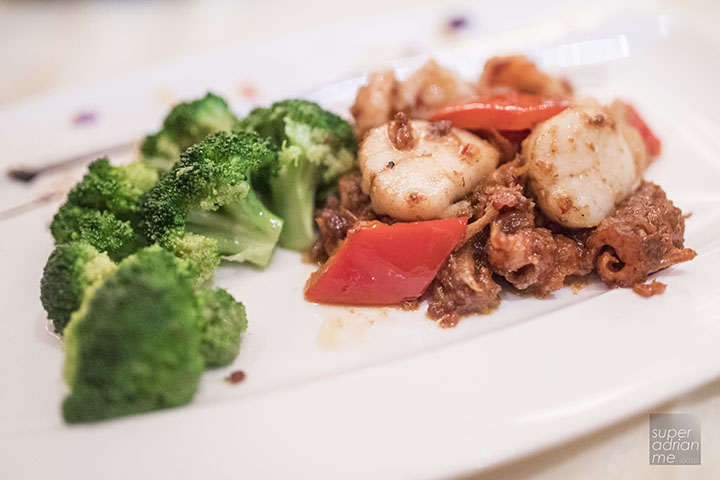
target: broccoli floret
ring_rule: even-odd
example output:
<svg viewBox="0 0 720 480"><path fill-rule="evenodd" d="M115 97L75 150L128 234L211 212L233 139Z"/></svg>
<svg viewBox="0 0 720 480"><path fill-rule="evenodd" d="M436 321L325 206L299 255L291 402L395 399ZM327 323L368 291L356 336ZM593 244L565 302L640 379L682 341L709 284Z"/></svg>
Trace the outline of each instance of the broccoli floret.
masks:
<svg viewBox="0 0 720 480"><path fill-rule="evenodd" d="M170 170L175 162L178 160L181 152L180 148L163 129L161 131L147 136L141 145L140 150L140 161L149 167L159 172L164 173Z"/></svg>
<svg viewBox="0 0 720 480"><path fill-rule="evenodd" d="M201 285L208 282L212 278L214 271L220 264L220 255L217 242L214 238L212 238L187 232L183 235L172 235L165 238L163 242L164 247L174 252L178 257L189 261L198 270L198 284Z"/></svg>
<svg viewBox="0 0 720 480"><path fill-rule="evenodd" d="M234 360L238 353L240 346L240 337L247 327L247 321L243 304L237 301L225 290L218 288L214 290L204 290L199 292L197 297L201 316L200 327L202 337L200 349L205 361L206 368L215 368L228 365Z"/></svg>
<svg viewBox="0 0 720 480"><path fill-rule="evenodd" d="M109 212L90 209L69 204L65 204L59 210L54 217L50 227L51 232L57 245L75 242L83 242L91 245L99 251L106 252L114 260L120 260L140 247L143 242L142 238L137 235L128 221L122 221Z"/></svg>
<svg viewBox="0 0 720 480"><path fill-rule="evenodd" d="M111 212L119 219L136 225L139 219L140 204L139 200L158 180L157 172L137 162L122 166L111 166L107 158L102 158L95 161L88 166L88 172L83 178L69 193L67 203L74 205L97 210Z"/></svg>
<svg viewBox="0 0 720 480"><path fill-rule="evenodd" d="M85 295L90 294L98 286L115 270L116 264L112 262L106 253L100 253L92 246L82 243L74 243L57 246L50 256L45 266L41 283L41 301L58 334L62 334L65 327L69 321L71 314L79 308Z"/></svg>
<svg viewBox="0 0 720 480"><path fill-rule="evenodd" d="M100 251L106 251L112 259L118 260L126 256L144 244L144 239L139 233L141 198L157 181L158 173L137 162L122 166L111 166L107 158L101 158L89 165L88 172L83 178L70 192L67 200L54 217L51 226L51 231L57 244L79 241L88 243Z"/></svg>
<svg viewBox="0 0 720 480"><path fill-rule="evenodd" d="M176 105L167 116L160 131L146 138L141 147L141 159L143 163L161 172L168 172L179 158L182 152L208 135L220 131L230 131L238 120L230 110L226 100L209 92L205 97L197 100Z"/></svg>
<svg viewBox="0 0 720 480"><path fill-rule="evenodd" d="M282 227L282 220L270 212L257 197L251 183L251 177L254 172L269 168L277 162L277 155L270 143L253 133L237 133L219 132L209 136L183 153L178 163L147 193L143 206L143 229L147 243L156 243L175 252L179 256L196 262L203 271L203 278L209 278L222 257L228 260L264 266L269 262Z"/></svg>
<svg viewBox="0 0 720 480"><path fill-rule="evenodd" d="M79 310L74 313L65 331L66 360L64 374L72 393L63 402L63 416L69 423L88 422L183 405L192 399L204 368L204 361L200 349L201 336L198 303L193 287L193 281L183 261L156 245L142 250L122 261L115 271L89 296L85 298Z"/></svg>
<svg viewBox="0 0 720 480"><path fill-rule="evenodd" d="M316 195L319 190L353 167L357 146L352 126L338 116L324 110L315 103L302 100L286 100L275 103L270 107L255 109L239 123L238 129L256 132L272 141L279 150L279 167L276 175L270 177L269 183L273 211L285 221L280 238L280 245L295 250L305 250L313 241L315 234L313 221Z"/></svg>

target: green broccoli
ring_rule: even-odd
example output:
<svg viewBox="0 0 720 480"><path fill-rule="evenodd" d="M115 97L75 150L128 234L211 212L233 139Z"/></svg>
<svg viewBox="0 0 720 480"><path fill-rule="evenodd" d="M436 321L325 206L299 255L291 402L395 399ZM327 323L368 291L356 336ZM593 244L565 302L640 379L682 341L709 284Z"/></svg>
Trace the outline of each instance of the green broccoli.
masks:
<svg viewBox="0 0 720 480"><path fill-rule="evenodd" d="M115 270L116 264L112 262L106 253L100 253L92 246L82 243L73 243L57 246L48 259L44 269L41 281L41 301L58 334L62 334L65 327L69 321L72 313L78 310L86 293L90 294L98 286Z"/></svg>
<svg viewBox="0 0 720 480"><path fill-rule="evenodd" d="M214 368L228 365L234 360L238 353L240 346L240 339L242 332L248 327L243 303L237 302L226 290L218 289L200 291L197 296L201 315L200 325L202 337L200 349L205 361L206 368Z"/></svg>
<svg viewBox="0 0 720 480"><path fill-rule="evenodd" d="M65 331L66 360L64 374L72 393L63 401L63 416L68 423L88 422L183 405L192 399L204 368L204 360L201 353L200 315L192 279L183 261L157 246L141 250L121 262L115 271L90 295L86 296L79 310L74 313Z"/></svg>
<svg viewBox="0 0 720 480"><path fill-rule="evenodd" d="M270 168L277 162L277 154L268 142L253 133L237 133L219 132L209 136L183 153L178 163L146 195L143 206L143 229L147 243L156 243L197 264L203 272L202 277L208 279L222 258L239 262L246 261L262 267L268 264L282 227L282 220L270 212L257 197L251 182L253 173Z"/></svg>
<svg viewBox="0 0 720 480"><path fill-rule="evenodd" d="M180 103L173 108L164 121L162 129L158 132L147 137L141 147L141 161L147 165L161 172L168 172L179 158L182 152L208 135L220 131L230 131L238 120L230 110L226 100L209 92L205 97L190 102Z"/></svg>
<svg viewBox="0 0 720 480"><path fill-rule="evenodd" d="M120 260L134 251L142 245L142 238L139 238L128 221L122 221L109 212L90 209L69 204L64 204L56 213L51 224L50 229L57 245L75 242L83 242L91 245L99 251L106 252L114 260Z"/></svg>
<svg viewBox="0 0 720 480"><path fill-rule="evenodd" d="M119 219L135 224L139 221L140 197L158 181L158 173L137 162L121 166L112 166L107 158L101 158L88 165L88 172L78 184L69 192L68 203L74 205L101 211L108 211L112 213Z"/></svg>
<svg viewBox="0 0 720 480"><path fill-rule="evenodd" d="M272 141L279 150L279 168L276 175L270 177L269 183L273 211L285 220L280 239L280 245L295 250L306 250L314 239L314 215L316 195L319 190L353 167L357 146L352 126L338 116L324 110L315 103L302 100L287 100L274 103L271 107L255 109L244 119L239 122L238 128L247 131L254 131Z"/></svg>
<svg viewBox="0 0 720 480"><path fill-rule="evenodd" d="M111 166L107 158L101 158L89 165L88 172L78 184L69 192L67 201L59 210L53 219L51 230L57 244L79 241L83 241L90 244L100 251L107 251L111 258L118 260L140 247L145 240L137 233L140 219L141 198L158 180L157 172L137 162L122 166Z"/></svg>

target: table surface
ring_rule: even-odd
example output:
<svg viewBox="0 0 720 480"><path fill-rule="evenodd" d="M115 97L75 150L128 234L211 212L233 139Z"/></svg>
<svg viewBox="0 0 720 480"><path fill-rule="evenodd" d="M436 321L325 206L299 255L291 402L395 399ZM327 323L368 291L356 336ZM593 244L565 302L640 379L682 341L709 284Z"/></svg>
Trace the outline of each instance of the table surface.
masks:
<svg viewBox="0 0 720 480"><path fill-rule="evenodd" d="M94 84L127 73L230 46L249 45L274 35L305 34L315 28L335 22L364 22L390 11L410 20L419 9L434 8L439 12L437 28L421 41L417 39L379 49L369 43L367 55L356 60L355 69L391 59L425 42L451 42L446 26L452 18L465 18L473 29L501 28L484 24L482 16L466 16L467 12L477 12L477 5L461 1L452 2L438 10L437 3L424 0L366 0L361 4L342 1L297 2L278 0L207 1L191 0L141 2L102 1L90 2L0 1L0 65L4 66L0 82L0 108L15 102L64 89ZM476 478L537 480L564 478L603 479L611 478L670 479L720 478L720 382L716 382L655 408L653 412L691 413L699 416L702 424L703 465L690 467L648 466L648 411L585 437L480 474ZM720 3L712 0L683 1L683 7L706 21L720 20ZM573 2L557 2L543 6L544 11L578 8ZM484 2L487 9L508 9L502 2ZM336 71L334 79L348 72ZM665 3L653 2L661 9Z"/></svg>

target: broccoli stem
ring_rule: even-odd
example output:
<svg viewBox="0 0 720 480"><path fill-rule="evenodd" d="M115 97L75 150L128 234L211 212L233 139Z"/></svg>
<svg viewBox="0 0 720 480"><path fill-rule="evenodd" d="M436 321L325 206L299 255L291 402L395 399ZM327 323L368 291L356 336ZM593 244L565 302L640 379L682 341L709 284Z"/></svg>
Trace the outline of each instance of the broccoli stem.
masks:
<svg viewBox="0 0 720 480"><path fill-rule="evenodd" d="M282 247L298 251L304 251L311 245L315 237L314 222L315 198L320 176L320 166L301 157L297 161L286 163L282 166L277 175L270 179L271 192L274 209L278 215L284 219L284 225L280 236L279 243Z"/></svg>
<svg viewBox="0 0 720 480"><path fill-rule="evenodd" d="M262 267L266 266L270 261L274 247L282 230L283 220L275 215L266 208L251 189L245 198L222 206L217 211L199 210L191 210L188 214L186 220L186 227L187 231L215 239L218 244L219 253L227 260L242 262L246 261Z"/></svg>

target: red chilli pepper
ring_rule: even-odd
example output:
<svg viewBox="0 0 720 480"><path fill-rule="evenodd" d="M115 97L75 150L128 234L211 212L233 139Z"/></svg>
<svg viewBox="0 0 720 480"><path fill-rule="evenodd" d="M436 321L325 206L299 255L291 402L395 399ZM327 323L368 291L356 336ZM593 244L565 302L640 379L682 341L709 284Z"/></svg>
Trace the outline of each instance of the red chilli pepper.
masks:
<svg viewBox="0 0 720 480"><path fill-rule="evenodd" d="M305 299L320 303L354 305L390 305L417 298L425 291L446 259L461 239L465 231L468 218L445 219L388 225L380 222L360 222L352 228L344 242L320 269L312 274L305 285Z"/></svg>
<svg viewBox="0 0 720 480"><path fill-rule="evenodd" d="M514 93L509 94L482 96L473 98L462 103L444 108L438 111L431 117L431 121L450 120L455 127L473 130L487 130L491 129L504 130L525 130L559 113L568 106L566 102L555 100L533 95Z"/></svg>

